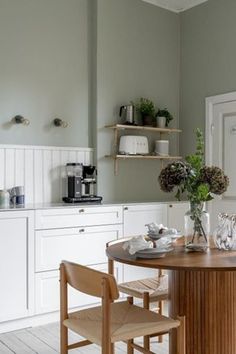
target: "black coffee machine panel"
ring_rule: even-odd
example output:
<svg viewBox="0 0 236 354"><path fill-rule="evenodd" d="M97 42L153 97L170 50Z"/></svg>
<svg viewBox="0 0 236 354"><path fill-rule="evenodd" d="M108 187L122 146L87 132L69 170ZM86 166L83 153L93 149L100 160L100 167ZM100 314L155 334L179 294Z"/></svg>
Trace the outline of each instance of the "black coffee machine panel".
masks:
<svg viewBox="0 0 236 354"><path fill-rule="evenodd" d="M69 163L66 165L67 171L68 195L67 197L63 197L63 201L67 203L76 203L89 202L87 203L96 202L101 202L102 197L96 195L96 183L97 171L95 166L88 165L84 165L80 163Z"/></svg>

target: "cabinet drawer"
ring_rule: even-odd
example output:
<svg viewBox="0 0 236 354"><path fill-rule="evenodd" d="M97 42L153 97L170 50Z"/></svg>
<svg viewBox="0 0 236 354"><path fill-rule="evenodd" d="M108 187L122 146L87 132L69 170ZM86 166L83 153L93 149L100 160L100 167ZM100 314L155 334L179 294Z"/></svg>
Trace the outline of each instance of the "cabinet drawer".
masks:
<svg viewBox="0 0 236 354"><path fill-rule="evenodd" d="M122 235L122 225L107 225L103 226L78 228L71 228L35 231L36 263L36 272L41 271L55 270L59 268L59 264L63 259L68 261L77 262L81 264L88 265L103 263L107 261L105 251L106 243L112 240L120 238Z"/></svg>
<svg viewBox="0 0 236 354"><path fill-rule="evenodd" d="M114 207L98 206L96 207L85 207L71 208L71 207L60 209L47 209L37 210L35 219L36 229L48 229L68 227L85 226L107 225L110 224L118 224L123 222L122 210L122 206Z"/></svg>
<svg viewBox="0 0 236 354"><path fill-rule="evenodd" d="M35 299L36 309L35 307L36 314L40 314L49 312L58 311L60 306L59 271L52 271L50 272L44 272L36 274L35 283ZM68 298L68 304L69 308L73 308L78 307L101 303L99 299L79 292L73 289L69 285ZM102 264L102 265L91 267L103 272L107 272L107 264ZM115 273L114 273L119 281L120 275L120 268L118 264L115 268Z"/></svg>

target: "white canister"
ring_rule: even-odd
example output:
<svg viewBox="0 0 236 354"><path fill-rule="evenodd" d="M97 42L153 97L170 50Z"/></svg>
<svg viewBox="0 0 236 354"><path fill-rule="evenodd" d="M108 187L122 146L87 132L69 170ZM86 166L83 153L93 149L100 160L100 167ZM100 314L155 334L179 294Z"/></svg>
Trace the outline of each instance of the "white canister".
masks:
<svg viewBox="0 0 236 354"><path fill-rule="evenodd" d="M10 203L10 195L8 191L6 190L0 190L0 208L5 208L9 207Z"/></svg>
<svg viewBox="0 0 236 354"><path fill-rule="evenodd" d="M167 140L158 140L156 141L155 142L155 152L157 155L164 156L168 156L169 154L169 141Z"/></svg>

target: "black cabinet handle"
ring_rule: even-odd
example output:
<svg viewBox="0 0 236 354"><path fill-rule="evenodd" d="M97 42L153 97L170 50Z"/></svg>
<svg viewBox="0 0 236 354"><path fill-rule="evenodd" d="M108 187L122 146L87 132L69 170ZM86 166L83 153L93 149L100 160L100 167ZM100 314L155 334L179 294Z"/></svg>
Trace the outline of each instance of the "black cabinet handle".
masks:
<svg viewBox="0 0 236 354"><path fill-rule="evenodd" d="M79 213L82 213L86 211L83 209L79 209Z"/></svg>
<svg viewBox="0 0 236 354"><path fill-rule="evenodd" d="M128 207L124 207L124 210L128 210Z"/></svg>
<svg viewBox="0 0 236 354"><path fill-rule="evenodd" d="M79 229L79 233L81 233L85 232L85 229Z"/></svg>

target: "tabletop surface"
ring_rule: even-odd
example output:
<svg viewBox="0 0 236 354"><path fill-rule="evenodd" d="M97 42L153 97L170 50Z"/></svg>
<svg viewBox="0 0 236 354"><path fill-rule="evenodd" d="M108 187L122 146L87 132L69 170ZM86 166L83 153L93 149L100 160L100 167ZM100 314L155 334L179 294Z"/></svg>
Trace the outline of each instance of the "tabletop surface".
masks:
<svg viewBox="0 0 236 354"><path fill-rule="evenodd" d="M119 262L132 265L150 268L155 268L175 270L199 270L212 271L216 270L227 271L236 271L236 251L221 251L217 249L209 249L206 253L200 252L186 252L183 246L178 245L174 247L174 250L167 254L164 258L150 259L140 259L130 255L127 251L122 248L124 242L119 242L108 247L106 252L109 259Z"/></svg>

